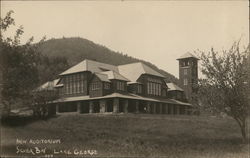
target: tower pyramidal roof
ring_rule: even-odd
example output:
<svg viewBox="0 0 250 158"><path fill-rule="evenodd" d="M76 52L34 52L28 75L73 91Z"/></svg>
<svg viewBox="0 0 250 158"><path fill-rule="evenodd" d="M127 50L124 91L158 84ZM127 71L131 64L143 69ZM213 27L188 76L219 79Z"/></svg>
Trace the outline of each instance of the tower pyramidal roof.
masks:
<svg viewBox="0 0 250 158"><path fill-rule="evenodd" d="M184 59L187 58L194 58L198 60L200 59L196 57L196 56L189 52L188 52L184 54L177 59L178 60Z"/></svg>

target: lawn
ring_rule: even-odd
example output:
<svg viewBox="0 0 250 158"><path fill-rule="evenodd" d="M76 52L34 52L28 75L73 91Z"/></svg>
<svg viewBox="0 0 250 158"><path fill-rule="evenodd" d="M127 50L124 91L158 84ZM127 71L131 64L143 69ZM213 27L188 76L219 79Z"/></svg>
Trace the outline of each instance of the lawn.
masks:
<svg viewBox="0 0 250 158"><path fill-rule="evenodd" d="M77 155L83 157L87 156L98 157L119 157L123 156L132 157L168 157L173 158L177 157L190 158L249 158L249 144L243 144L241 140L241 136L239 127L233 119L229 118L202 116L183 116L136 114L84 114L69 113L65 114L61 114L47 120L31 121L23 126L13 125L2 125L1 132L2 154L12 156L33 156L32 153L15 153L18 151L17 146L23 149L31 149L35 151L35 147L46 148L46 153L37 153L36 155L51 157L63 156L72 156ZM43 139L60 140L60 144L46 144L42 143L33 145L29 143L23 144L17 144L16 139L23 140L41 140ZM60 151L64 152L60 154L53 152ZM85 154L78 155L80 150ZM73 154L74 150L78 152Z"/></svg>

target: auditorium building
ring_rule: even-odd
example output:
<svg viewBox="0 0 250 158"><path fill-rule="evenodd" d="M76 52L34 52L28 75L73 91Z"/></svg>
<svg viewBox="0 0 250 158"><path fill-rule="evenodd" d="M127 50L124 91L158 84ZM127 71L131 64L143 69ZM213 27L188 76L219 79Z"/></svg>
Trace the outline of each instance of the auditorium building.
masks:
<svg viewBox="0 0 250 158"><path fill-rule="evenodd" d="M177 59L179 62L179 73L180 87L173 83L169 83L163 75L141 62L132 63L118 66L86 59L65 71L60 74L58 79L44 84L39 89L55 90L59 94L60 98L53 102L54 111L58 113L67 112L92 113L139 113L162 114L190 114L193 106L189 102L191 96L195 91L194 85L197 84L198 75L197 68L197 64L199 59L190 53L187 53Z"/></svg>

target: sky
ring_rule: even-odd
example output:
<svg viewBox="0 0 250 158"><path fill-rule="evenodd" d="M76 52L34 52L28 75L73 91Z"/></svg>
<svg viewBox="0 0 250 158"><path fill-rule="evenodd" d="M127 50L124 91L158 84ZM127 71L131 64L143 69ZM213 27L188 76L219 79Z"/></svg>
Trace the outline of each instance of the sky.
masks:
<svg viewBox="0 0 250 158"><path fill-rule="evenodd" d="M233 42L241 39L242 46L246 46L249 42L249 20L248 1L1 1L1 14L2 18L10 9L14 11L13 17L15 18L16 27L11 28L5 33L5 37L13 35L17 27L21 25L24 27L24 33L22 37L22 43L25 43L32 35L37 43L44 35L48 39L52 38L73 37L80 37L88 39L99 44L104 45L112 50L121 52L128 55L151 62L160 68L178 77L179 71L177 58L187 52L193 52L198 49L204 51L209 51L212 47L216 50L220 51L224 49L229 49Z"/></svg>

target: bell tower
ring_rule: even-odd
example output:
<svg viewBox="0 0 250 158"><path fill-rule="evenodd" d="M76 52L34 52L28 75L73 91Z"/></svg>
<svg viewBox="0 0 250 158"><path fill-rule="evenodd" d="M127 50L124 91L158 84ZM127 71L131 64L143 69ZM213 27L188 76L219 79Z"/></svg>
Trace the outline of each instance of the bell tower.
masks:
<svg viewBox="0 0 250 158"><path fill-rule="evenodd" d="M198 61L199 59L192 54L188 52L177 59L179 62L179 78L181 85L184 90L187 100L190 101L192 100L192 94L197 92L197 90L195 87L196 84L198 84Z"/></svg>

